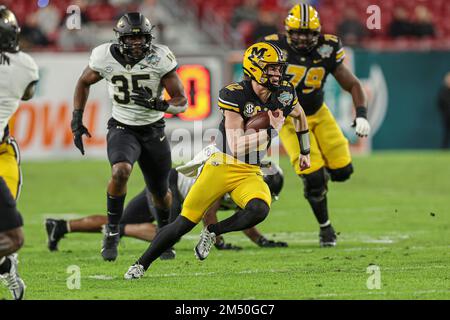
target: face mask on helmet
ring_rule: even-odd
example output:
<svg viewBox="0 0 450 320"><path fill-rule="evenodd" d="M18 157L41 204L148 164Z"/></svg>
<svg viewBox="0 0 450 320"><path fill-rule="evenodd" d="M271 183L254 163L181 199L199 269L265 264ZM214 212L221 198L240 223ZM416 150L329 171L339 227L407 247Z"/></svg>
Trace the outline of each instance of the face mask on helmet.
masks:
<svg viewBox="0 0 450 320"><path fill-rule="evenodd" d="M141 60L150 52L152 36L144 34L137 34L135 35L125 35L119 37L119 43L122 54L127 56L133 60Z"/></svg>
<svg viewBox="0 0 450 320"><path fill-rule="evenodd" d="M291 30L287 32L287 40L291 47L297 51L304 52L308 52L314 49L317 44L319 39L320 33L319 31L307 30Z"/></svg>
<svg viewBox="0 0 450 320"><path fill-rule="evenodd" d="M278 63L276 64L267 64L263 70L263 76L264 82L263 86L267 87L270 91L274 91L278 89L284 77L286 68L286 63Z"/></svg>
<svg viewBox="0 0 450 320"><path fill-rule="evenodd" d="M154 26L151 25L150 21L139 12L130 12L122 16L117 23L113 30L116 32L120 48L121 53L128 58L135 61L142 60L150 51L153 38L152 31Z"/></svg>

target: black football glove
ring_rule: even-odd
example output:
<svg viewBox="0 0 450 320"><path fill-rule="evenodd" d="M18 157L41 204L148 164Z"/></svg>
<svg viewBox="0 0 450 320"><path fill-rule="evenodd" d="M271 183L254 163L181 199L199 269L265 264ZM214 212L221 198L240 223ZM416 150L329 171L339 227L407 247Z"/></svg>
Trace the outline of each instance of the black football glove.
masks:
<svg viewBox="0 0 450 320"><path fill-rule="evenodd" d="M222 237L222 239L219 240L219 242L215 243L215 247L219 250L235 250L237 251L242 249L242 247L236 246L229 243L225 243L225 242Z"/></svg>
<svg viewBox="0 0 450 320"><path fill-rule="evenodd" d="M91 139L91 135L88 130L83 124L82 121L83 111L81 110L74 110L72 119L71 124L71 128L73 135L74 142L75 146L79 149L83 156L85 154L82 136L85 135Z"/></svg>
<svg viewBox="0 0 450 320"><path fill-rule="evenodd" d="M152 92L150 88L146 87L139 87L141 88L132 90L133 94L130 97L134 102L137 105L150 109L164 112L168 109L169 105L165 100L161 100L160 98L152 97Z"/></svg>
<svg viewBox="0 0 450 320"><path fill-rule="evenodd" d="M279 241L269 240L263 236L261 236L258 240L257 242L258 246L267 248L278 247L288 247L288 244L285 242Z"/></svg>

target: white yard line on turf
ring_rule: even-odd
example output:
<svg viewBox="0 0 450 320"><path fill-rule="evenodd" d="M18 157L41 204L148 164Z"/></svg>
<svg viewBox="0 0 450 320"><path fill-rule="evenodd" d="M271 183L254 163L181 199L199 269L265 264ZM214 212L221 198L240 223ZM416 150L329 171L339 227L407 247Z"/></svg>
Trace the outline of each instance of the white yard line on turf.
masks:
<svg viewBox="0 0 450 320"><path fill-rule="evenodd" d="M323 298L340 297L360 296L371 295L387 295L391 296L402 295L420 295L436 293L450 293L450 290L420 290L418 291L410 291L396 292L374 291L365 292L345 293L334 293L320 294L312 296L312 298L318 298L325 297Z"/></svg>

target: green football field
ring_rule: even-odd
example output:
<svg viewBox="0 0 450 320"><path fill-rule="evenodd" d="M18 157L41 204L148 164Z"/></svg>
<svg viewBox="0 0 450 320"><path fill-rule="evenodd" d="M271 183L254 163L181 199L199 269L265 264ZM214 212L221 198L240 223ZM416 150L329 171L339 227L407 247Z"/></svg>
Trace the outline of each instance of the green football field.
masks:
<svg viewBox="0 0 450 320"><path fill-rule="evenodd" d="M277 249L262 249L251 243L241 232L225 235L225 240L245 247L241 252L224 252L213 249L207 260L200 262L195 259L193 252L200 230L198 226L176 245L177 257L172 261L156 261L141 280L123 281L123 274L149 244L130 238L122 239L118 261L111 263L103 262L100 253L102 234L70 234L60 242L60 251L51 253L46 249L46 235L43 222L46 217L66 218L105 213L105 187L109 177L109 168L106 161L57 162L23 163L24 185L19 203L25 222L25 244L20 253L19 271L27 285L26 299L450 299L450 153L376 153L368 157L354 157L355 173L350 181L342 184L331 183L329 195L330 214L335 228L339 235L337 247L321 249L318 245L318 226L303 195L301 182L292 171L287 160L283 159L281 164L285 172L285 185L279 201L274 203L269 217L259 227L267 237L287 241L290 247ZM137 166L130 183L127 200L140 191L144 184ZM79 270L81 276L78 289L69 289L73 283L71 270ZM0 285L0 297L11 299L6 289ZM222 212L219 218L228 216L231 212Z"/></svg>

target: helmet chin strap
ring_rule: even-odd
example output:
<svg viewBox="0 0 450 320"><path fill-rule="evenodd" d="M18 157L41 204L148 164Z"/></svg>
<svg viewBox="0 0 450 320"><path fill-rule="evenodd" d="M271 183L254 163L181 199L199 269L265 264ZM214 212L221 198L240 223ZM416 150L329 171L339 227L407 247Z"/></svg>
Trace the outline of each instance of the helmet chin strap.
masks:
<svg viewBox="0 0 450 320"><path fill-rule="evenodd" d="M265 72L264 71L264 75L267 80L265 84L263 86L267 87L271 92L276 91L280 86L284 78L284 70L281 75L279 80L279 84L277 85L272 84L271 80L270 79L273 75L272 76Z"/></svg>
<svg viewBox="0 0 450 320"><path fill-rule="evenodd" d="M278 89L280 85L275 85L271 83L273 82L271 82L269 77L266 76L267 81L263 84L261 83L262 86L266 87L269 91L273 92L277 90ZM281 80L280 78L280 82L281 84Z"/></svg>

